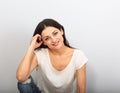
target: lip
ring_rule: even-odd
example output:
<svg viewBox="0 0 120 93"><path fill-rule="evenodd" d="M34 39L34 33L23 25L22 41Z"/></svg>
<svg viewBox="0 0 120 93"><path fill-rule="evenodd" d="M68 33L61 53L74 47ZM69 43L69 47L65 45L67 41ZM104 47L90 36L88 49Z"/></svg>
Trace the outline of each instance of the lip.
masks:
<svg viewBox="0 0 120 93"><path fill-rule="evenodd" d="M51 45L55 46L58 46L59 45L59 41L56 42Z"/></svg>

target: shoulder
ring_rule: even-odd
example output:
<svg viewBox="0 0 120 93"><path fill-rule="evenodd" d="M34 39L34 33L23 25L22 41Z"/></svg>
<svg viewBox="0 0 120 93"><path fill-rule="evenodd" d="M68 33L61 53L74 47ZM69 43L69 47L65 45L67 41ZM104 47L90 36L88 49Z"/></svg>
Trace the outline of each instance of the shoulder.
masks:
<svg viewBox="0 0 120 93"><path fill-rule="evenodd" d="M46 48L42 48L34 50L35 53L43 53L47 52L48 49Z"/></svg>
<svg viewBox="0 0 120 93"><path fill-rule="evenodd" d="M80 57L78 58L83 58L87 59L86 54L80 49L75 49L75 52L76 56Z"/></svg>
<svg viewBox="0 0 120 93"><path fill-rule="evenodd" d="M46 63L44 62L47 58L48 54L48 49L46 48L42 48L40 49L34 50L34 52L38 61L38 64Z"/></svg>
<svg viewBox="0 0 120 93"><path fill-rule="evenodd" d="M81 49L75 49L76 63L75 61L76 65L76 69L78 69L82 67L88 60L88 59L85 54Z"/></svg>
<svg viewBox="0 0 120 93"><path fill-rule="evenodd" d="M38 49L34 50L34 53L38 56L44 56L48 54L48 49L46 48L40 48L42 49Z"/></svg>
<svg viewBox="0 0 120 93"><path fill-rule="evenodd" d="M76 54L76 55L80 56L81 55L85 55L83 51L80 49L74 49L74 50Z"/></svg>

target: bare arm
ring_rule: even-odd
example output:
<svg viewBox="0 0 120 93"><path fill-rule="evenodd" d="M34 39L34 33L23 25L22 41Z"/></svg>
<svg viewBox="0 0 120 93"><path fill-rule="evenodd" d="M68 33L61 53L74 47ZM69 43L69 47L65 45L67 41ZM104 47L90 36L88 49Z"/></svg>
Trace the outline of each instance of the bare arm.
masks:
<svg viewBox="0 0 120 93"><path fill-rule="evenodd" d="M86 93L86 64L84 65L78 70L77 71L77 93Z"/></svg>
<svg viewBox="0 0 120 93"><path fill-rule="evenodd" d="M40 39L40 35L35 35L32 40L31 44L28 49L24 57L20 63L20 65L19 65L16 73L16 77L19 81L24 82L27 78L28 80L28 78L32 71L36 68L38 63L37 64L37 59L35 54L34 53L34 49L38 47L42 44L42 42L38 42L40 43L36 42L39 37Z"/></svg>

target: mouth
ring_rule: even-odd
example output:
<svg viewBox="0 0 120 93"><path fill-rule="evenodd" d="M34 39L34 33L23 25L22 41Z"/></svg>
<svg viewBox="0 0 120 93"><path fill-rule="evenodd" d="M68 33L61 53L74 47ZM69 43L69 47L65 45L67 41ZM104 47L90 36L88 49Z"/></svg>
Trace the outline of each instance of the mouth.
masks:
<svg viewBox="0 0 120 93"><path fill-rule="evenodd" d="M59 45L59 41L55 42L51 45L55 46L58 46Z"/></svg>

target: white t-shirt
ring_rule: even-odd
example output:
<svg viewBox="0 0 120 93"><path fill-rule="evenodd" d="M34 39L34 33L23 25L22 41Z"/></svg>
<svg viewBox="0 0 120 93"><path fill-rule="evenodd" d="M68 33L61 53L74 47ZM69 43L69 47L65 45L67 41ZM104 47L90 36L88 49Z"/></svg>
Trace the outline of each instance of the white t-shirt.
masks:
<svg viewBox="0 0 120 93"><path fill-rule="evenodd" d="M38 63L38 69L37 67L38 73L38 77L37 77L38 79L37 84L42 93L74 93L75 88L74 86L76 70L77 70L83 66L87 61L88 60L82 51L78 49L74 49L74 52L71 59L69 64L68 64L66 68L61 71L56 70L52 65L50 61L49 52L48 54L48 50L47 48L43 48L39 50L35 50L35 53L37 57Z"/></svg>

